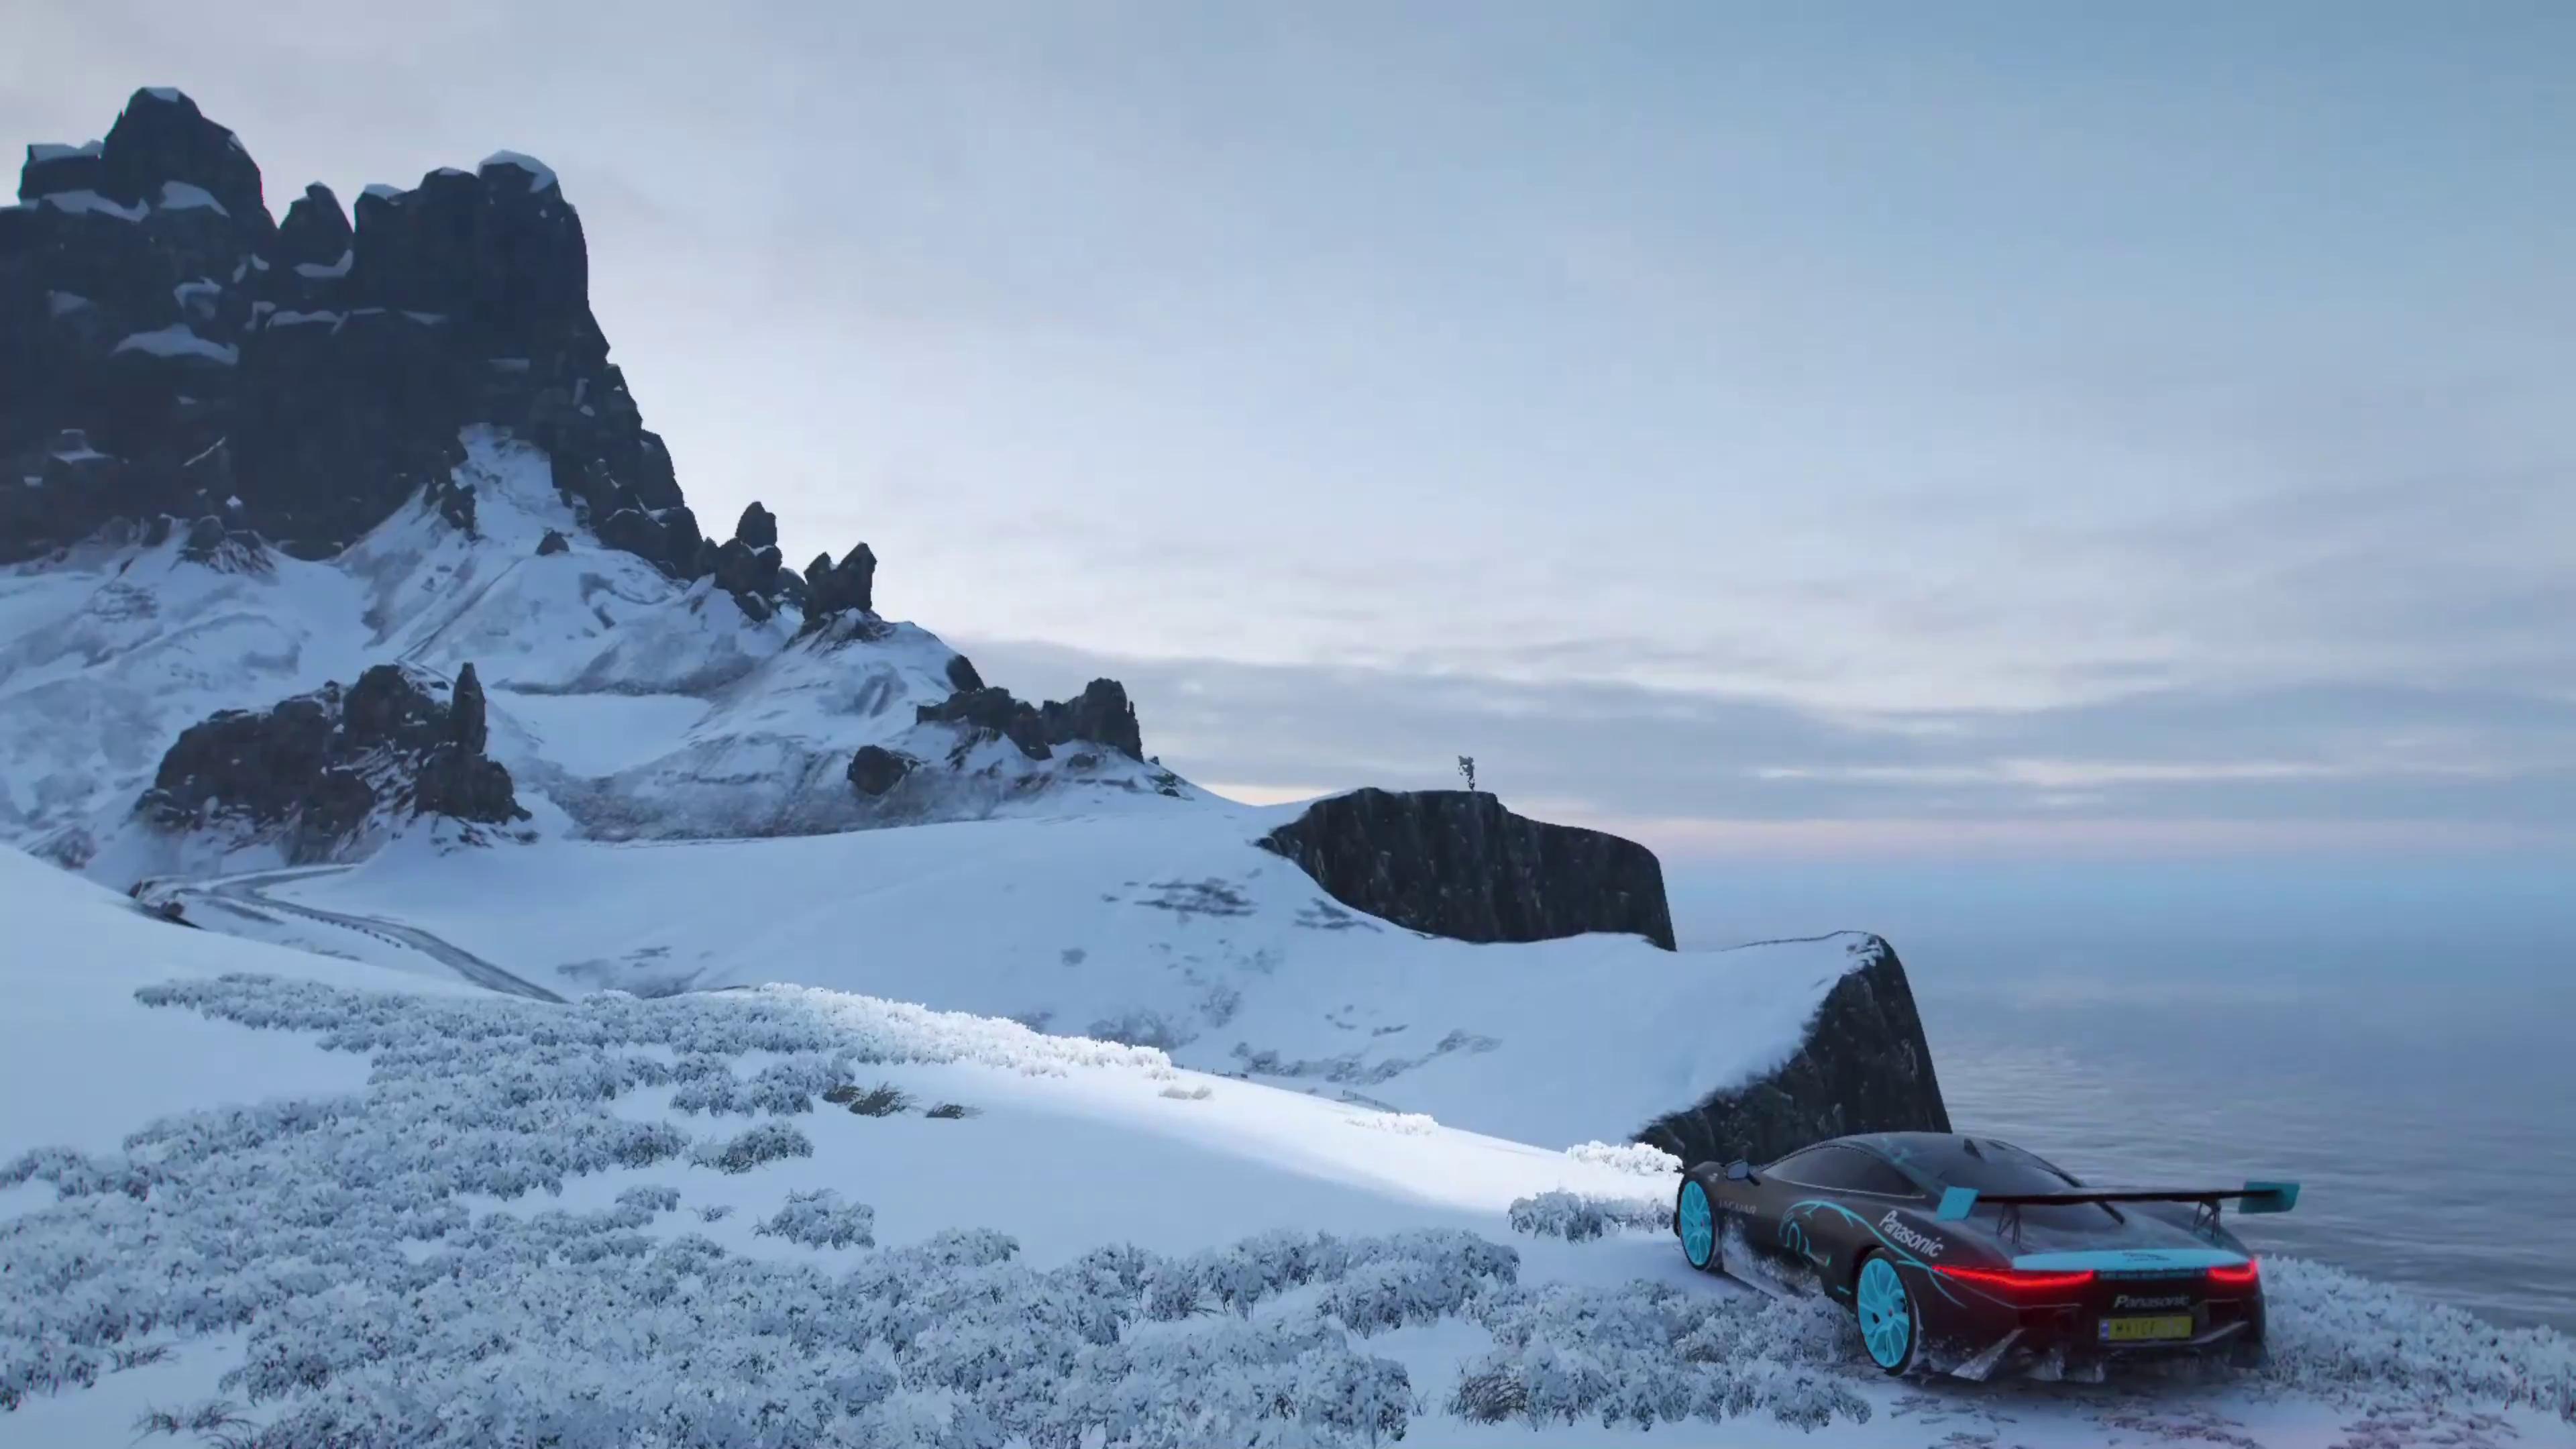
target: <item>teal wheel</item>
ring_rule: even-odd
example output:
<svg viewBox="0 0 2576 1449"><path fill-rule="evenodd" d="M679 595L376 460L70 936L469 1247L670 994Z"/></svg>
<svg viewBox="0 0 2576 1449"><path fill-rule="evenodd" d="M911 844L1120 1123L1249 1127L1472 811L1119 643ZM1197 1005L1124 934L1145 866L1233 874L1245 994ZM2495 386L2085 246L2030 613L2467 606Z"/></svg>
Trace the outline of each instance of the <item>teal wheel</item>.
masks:
<svg viewBox="0 0 2576 1449"><path fill-rule="evenodd" d="M1874 1253L1865 1259L1858 1276L1855 1311L1864 1345L1873 1363L1891 1375L1904 1373L1913 1365L1919 1348L1920 1315L1894 1263L1884 1256Z"/></svg>
<svg viewBox="0 0 2576 1449"><path fill-rule="evenodd" d="M1695 1179L1685 1181L1680 1191L1676 1211L1676 1228L1686 1259L1694 1269L1714 1272L1718 1267L1717 1222L1705 1185Z"/></svg>

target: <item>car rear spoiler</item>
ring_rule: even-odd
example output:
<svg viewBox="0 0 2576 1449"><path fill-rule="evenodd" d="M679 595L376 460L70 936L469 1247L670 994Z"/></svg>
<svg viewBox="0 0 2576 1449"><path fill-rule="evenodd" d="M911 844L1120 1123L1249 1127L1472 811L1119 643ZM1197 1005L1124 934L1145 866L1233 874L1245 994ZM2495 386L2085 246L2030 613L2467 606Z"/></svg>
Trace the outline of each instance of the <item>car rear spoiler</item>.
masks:
<svg viewBox="0 0 2576 1449"><path fill-rule="evenodd" d="M2223 1200L2238 1200L2241 1211L2248 1214L2288 1213L2296 1206L2300 1184L2287 1182L2249 1182L2237 1189L2071 1189L2047 1192L1986 1194L1965 1186L1946 1189L1935 1217L1943 1221L1965 1220L1978 1205L1993 1205L2007 1209L2030 1205L2150 1202L2185 1202L2201 1204L2214 1215Z"/></svg>

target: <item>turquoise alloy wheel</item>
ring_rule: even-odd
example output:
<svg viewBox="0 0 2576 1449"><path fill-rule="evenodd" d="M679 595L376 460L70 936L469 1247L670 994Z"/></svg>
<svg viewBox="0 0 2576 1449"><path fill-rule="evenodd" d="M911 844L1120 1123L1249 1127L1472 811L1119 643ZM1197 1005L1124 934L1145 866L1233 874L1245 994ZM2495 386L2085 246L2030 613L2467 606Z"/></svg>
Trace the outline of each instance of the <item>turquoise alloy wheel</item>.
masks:
<svg viewBox="0 0 2576 1449"><path fill-rule="evenodd" d="M1898 1271L1886 1257L1873 1255L1865 1261L1859 1276L1855 1311L1864 1342L1872 1361L1889 1373L1901 1373L1912 1361L1916 1335L1915 1314Z"/></svg>
<svg viewBox="0 0 2576 1449"><path fill-rule="evenodd" d="M1715 1266L1716 1236L1715 1217L1705 1186L1692 1179L1682 1186L1677 1213L1677 1227L1686 1259L1695 1268L1706 1272Z"/></svg>

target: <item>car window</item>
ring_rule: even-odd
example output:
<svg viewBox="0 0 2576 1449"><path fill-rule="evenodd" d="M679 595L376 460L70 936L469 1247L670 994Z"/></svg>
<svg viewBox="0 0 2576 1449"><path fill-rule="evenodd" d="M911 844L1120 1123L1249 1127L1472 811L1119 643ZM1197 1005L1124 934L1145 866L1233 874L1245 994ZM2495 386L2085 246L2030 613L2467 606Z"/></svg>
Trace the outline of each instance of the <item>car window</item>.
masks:
<svg viewBox="0 0 2576 1449"><path fill-rule="evenodd" d="M1986 1195L2059 1192L2082 1186L2077 1179L2030 1153L1997 1142L1974 1140L1964 1143L1961 1157L1946 1167L1945 1176L1951 1185L1971 1187ZM2019 1216L2026 1225L2077 1228L2100 1225L2105 1218L2118 1220L2117 1211L2103 1204L2063 1205L2038 1204L2019 1209ZM2000 1215L2000 1209L1984 1205L1975 1210L1980 1215Z"/></svg>
<svg viewBox="0 0 2576 1449"><path fill-rule="evenodd" d="M2079 1185L2073 1179L2030 1154L1995 1143L1970 1143L1959 1158L1948 1164L1944 1175L1950 1185L1974 1188L1984 1194L2059 1192Z"/></svg>
<svg viewBox="0 0 2576 1449"><path fill-rule="evenodd" d="M1804 1174L1822 1170L1821 1165L1824 1155L1837 1149L1819 1146L1802 1150L1777 1159L1762 1170L1765 1175L1782 1177L1797 1181L1810 1181Z"/></svg>
<svg viewBox="0 0 2576 1449"><path fill-rule="evenodd" d="M1897 1169L1870 1154L1851 1148L1828 1145L1810 1149L1775 1164L1771 1172L1785 1180L1810 1186L1897 1196L1915 1196L1915 1186Z"/></svg>

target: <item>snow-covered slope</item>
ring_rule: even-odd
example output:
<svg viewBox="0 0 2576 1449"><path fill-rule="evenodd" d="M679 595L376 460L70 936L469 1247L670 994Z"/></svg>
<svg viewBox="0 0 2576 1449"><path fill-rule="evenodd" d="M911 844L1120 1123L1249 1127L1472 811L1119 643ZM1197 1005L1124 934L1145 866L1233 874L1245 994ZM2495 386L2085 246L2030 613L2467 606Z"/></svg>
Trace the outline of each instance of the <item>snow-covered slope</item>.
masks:
<svg viewBox="0 0 2576 1449"><path fill-rule="evenodd" d="M476 501L470 534L422 497L327 562L232 546L211 563L189 557L183 536L94 540L62 558L0 569L0 836L126 885L152 852L111 849L163 752L184 728L221 709L259 708L390 661L449 677L472 662L490 690L494 755L510 767L545 831L621 837L766 834L1006 812L1071 794L1166 802L1196 793L1156 768L1107 749L1065 749L1040 762L999 740L961 745L956 726L916 723L916 711L956 692L945 671L955 652L918 627L852 614L801 638L793 609L754 621L710 578L683 585L636 555L600 546L555 488L546 456L490 428L471 429L451 488L470 488ZM861 744L884 745L934 764L880 803L860 797L843 774ZM539 552L549 532L567 541L562 551Z"/></svg>
<svg viewBox="0 0 2576 1449"><path fill-rule="evenodd" d="M931 825L902 830L678 846L563 843L505 852L392 851L345 873L309 873L258 888L267 901L403 923L566 996L605 986L647 994L780 982L858 991L1165 1048L1180 1061L1555 1144L1622 1136L1784 1061L1833 982L1866 959L1859 935L1730 951L1663 952L1639 938L1596 935L1503 948L1432 939L1339 908L1295 865L1250 843L1290 813L1211 803L1183 809ZM171 891L207 923L251 930L215 891Z"/></svg>
<svg viewBox="0 0 2576 1449"><path fill-rule="evenodd" d="M1867 1366L1836 1309L1690 1274L1655 1220L1675 1185L1667 1162L1633 1149L1558 1152L1173 1066L1159 1050L1038 1035L1012 1023L794 987L541 1004L166 925L26 859L0 854L0 907L29 948L0 959L0 992L37 1010L0 1015L0 1251L0 1433L13 1443L121 1447L158 1427L293 1445L863 1443L1159 1445L1517 1444L2152 1445L2569 1445L2576 1362L2561 1335L2499 1332L2328 1271L2273 1262L2276 1365L2252 1378L2075 1385L1894 1385Z"/></svg>

